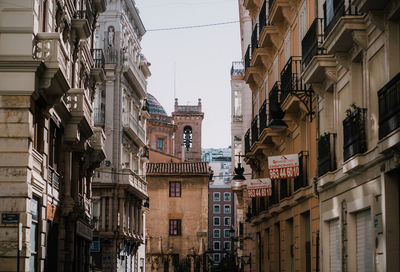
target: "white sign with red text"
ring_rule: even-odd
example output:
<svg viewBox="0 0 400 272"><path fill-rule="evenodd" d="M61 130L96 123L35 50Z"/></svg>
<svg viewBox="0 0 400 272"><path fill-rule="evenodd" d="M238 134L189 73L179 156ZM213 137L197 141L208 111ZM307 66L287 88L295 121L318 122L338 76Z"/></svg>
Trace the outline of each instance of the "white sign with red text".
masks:
<svg viewBox="0 0 400 272"><path fill-rule="evenodd" d="M247 183L248 196L251 198L260 197L271 196L272 194L271 180L268 178L263 178L261 179L256 179L248 180Z"/></svg>
<svg viewBox="0 0 400 272"><path fill-rule="evenodd" d="M269 173L271 179L283 179L297 177L299 176L299 161L298 154L291 154L287 155L283 155L279 156L268 157L268 161Z"/></svg>

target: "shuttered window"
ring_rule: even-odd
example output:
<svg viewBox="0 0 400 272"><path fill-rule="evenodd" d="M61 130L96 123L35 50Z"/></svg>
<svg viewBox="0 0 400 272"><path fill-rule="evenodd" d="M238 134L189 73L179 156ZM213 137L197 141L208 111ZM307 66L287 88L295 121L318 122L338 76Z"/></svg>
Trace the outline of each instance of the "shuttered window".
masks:
<svg viewBox="0 0 400 272"><path fill-rule="evenodd" d="M333 220L329 222L329 240L330 260L330 271L333 272L340 272L340 241L339 220L337 219L338 220Z"/></svg>
<svg viewBox="0 0 400 272"><path fill-rule="evenodd" d="M357 242L357 271L364 272L373 271L373 251L371 235L372 236L371 218L370 209L363 211L356 214L356 220Z"/></svg>

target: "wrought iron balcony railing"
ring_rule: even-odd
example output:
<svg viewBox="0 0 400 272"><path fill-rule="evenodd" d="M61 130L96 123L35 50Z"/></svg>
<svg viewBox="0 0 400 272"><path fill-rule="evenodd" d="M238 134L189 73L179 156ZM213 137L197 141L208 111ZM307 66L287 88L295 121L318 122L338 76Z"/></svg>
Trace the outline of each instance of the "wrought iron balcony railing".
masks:
<svg viewBox="0 0 400 272"><path fill-rule="evenodd" d="M280 201L281 201L285 198L290 196L291 194L291 189L290 185L291 185L290 181L287 179L282 179L279 181L280 187Z"/></svg>
<svg viewBox="0 0 400 272"><path fill-rule="evenodd" d="M329 133L327 133L319 137L317 145L318 145L318 176L321 176L330 171L332 171L336 169L335 146L335 134Z"/></svg>
<svg viewBox="0 0 400 272"><path fill-rule="evenodd" d="M387 135L391 132L400 127L400 72L392 79L378 92L379 104L379 139L381 139Z"/></svg>
<svg viewBox="0 0 400 272"><path fill-rule="evenodd" d="M324 34L325 38L327 37L341 17L344 16L350 16L359 15L357 8L357 7L351 5L351 0L344 1L346 0L334 0L332 4L332 7L327 7L325 2L323 6L324 15L325 21L325 29Z"/></svg>
<svg viewBox="0 0 400 272"><path fill-rule="evenodd" d="M269 121L271 121L275 119L281 119L284 117L284 113L281 108L280 104L279 93L279 84L280 83L276 82L270 91L269 96Z"/></svg>
<svg viewBox="0 0 400 272"><path fill-rule="evenodd" d="M93 61L93 68L97 68L104 69L105 67L105 60L104 56L103 51L102 49L93 49L91 50Z"/></svg>
<svg viewBox="0 0 400 272"><path fill-rule="evenodd" d="M324 27L323 18L315 18L313 22L307 32L302 41L302 70L304 70L314 56L324 54L324 49L322 48L323 38L323 32L324 34L323 27Z"/></svg>
<svg viewBox="0 0 400 272"><path fill-rule="evenodd" d="M270 207L275 204L279 203L279 196L278 183L281 181L277 180L271 180L271 187L272 192L271 196L268 197L268 206Z"/></svg>
<svg viewBox="0 0 400 272"><path fill-rule="evenodd" d="M281 72L281 91L280 102L283 103L288 95L293 91L299 91L303 89L303 86L301 78L301 57L297 57L291 56L285 66Z"/></svg>
<svg viewBox="0 0 400 272"><path fill-rule="evenodd" d="M264 102L259 111L259 133L261 134L263 130L267 127L267 113L266 104L266 100L264 100Z"/></svg>
<svg viewBox="0 0 400 272"><path fill-rule="evenodd" d="M235 61L233 62L232 63L231 72L231 76L237 76L241 75L244 71L244 66L242 61Z"/></svg>
<svg viewBox="0 0 400 272"><path fill-rule="evenodd" d="M251 45L249 45L246 51L244 58L245 66L245 70L246 70L251 66L250 64L251 58L251 54L250 56L251 52L250 51Z"/></svg>
<svg viewBox="0 0 400 272"><path fill-rule="evenodd" d="M256 24L255 25L252 32L251 39L251 54L253 55L256 48L258 48L259 33L258 28L258 26L260 25Z"/></svg>
<svg viewBox="0 0 400 272"><path fill-rule="evenodd" d="M258 115L256 115L253 119L251 123L251 140L252 146L258 139L259 134L258 125Z"/></svg>
<svg viewBox="0 0 400 272"><path fill-rule="evenodd" d="M299 176L294 179L294 191L296 191L301 188L304 187L308 186L308 151L302 151L298 154L299 156Z"/></svg>
<svg viewBox="0 0 400 272"><path fill-rule="evenodd" d="M248 129L245 135L244 139L245 151L245 156L250 150L250 129Z"/></svg>
<svg viewBox="0 0 400 272"><path fill-rule="evenodd" d="M366 117L366 109L359 108L355 108L345 119L343 122L343 138L344 136L343 145L343 160L345 161L355 155L359 153L363 153L367 150L366 135L365 131L366 129L365 123Z"/></svg>
<svg viewBox="0 0 400 272"><path fill-rule="evenodd" d="M267 15L267 0L264 0L264 2L261 8L259 15L259 33L261 33L264 27L268 25L269 25L269 23Z"/></svg>

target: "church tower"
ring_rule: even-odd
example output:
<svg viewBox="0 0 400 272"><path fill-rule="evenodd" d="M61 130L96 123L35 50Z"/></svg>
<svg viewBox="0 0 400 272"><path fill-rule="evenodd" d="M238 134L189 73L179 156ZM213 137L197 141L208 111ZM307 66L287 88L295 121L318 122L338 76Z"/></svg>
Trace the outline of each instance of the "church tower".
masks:
<svg viewBox="0 0 400 272"><path fill-rule="evenodd" d="M178 105L178 99L175 99L174 111L172 115L175 125L177 125L177 129L175 133L175 156L180 157L184 157L185 161L201 161L201 154L202 150L201 139L201 135L202 121L204 117L201 107L201 99L198 100L198 105Z"/></svg>

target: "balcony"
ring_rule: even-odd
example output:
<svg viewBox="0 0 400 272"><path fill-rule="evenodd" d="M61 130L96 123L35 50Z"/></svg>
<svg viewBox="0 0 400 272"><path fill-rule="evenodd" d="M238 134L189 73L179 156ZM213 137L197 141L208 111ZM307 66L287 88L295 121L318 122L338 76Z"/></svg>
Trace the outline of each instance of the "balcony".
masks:
<svg viewBox="0 0 400 272"><path fill-rule="evenodd" d="M123 71L125 75L126 75L129 82L134 86L138 96L139 96L139 99L145 99L147 96L147 82L145 77L141 69L140 68L140 62L135 59L133 55L128 54L127 52L123 52L124 60L124 64Z"/></svg>
<svg viewBox="0 0 400 272"><path fill-rule="evenodd" d="M251 57L250 53L251 55L251 46L250 44L247 48L244 58L245 67L245 71L246 71L251 67L250 65Z"/></svg>
<svg viewBox="0 0 400 272"><path fill-rule="evenodd" d="M322 47L323 39L323 29L324 23L322 18L315 18L313 22L307 32L302 41L302 70L304 70L310 62L313 57L317 55L322 55L325 53Z"/></svg>
<svg viewBox="0 0 400 272"><path fill-rule="evenodd" d="M146 159L149 160L149 148L146 146L144 146L141 156L142 159Z"/></svg>
<svg viewBox="0 0 400 272"><path fill-rule="evenodd" d="M130 169L122 169L121 182L122 185L126 185L128 189L129 190L137 196L143 199L145 199L148 197L147 192L147 182L138 175L133 171Z"/></svg>
<svg viewBox="0 0 400 272"><path fill-rule="evenodd" d="M102 13L106 11L107 3L107 1L105 0L93 0L93 3L97 12L100 13Z"/></svg>
<svg viewBox="0 0 400 272"><path fill-rule="evenodd" d="M233 62L232 63L231 72L231 76L234 77L238 76L242 76L242 75L244 71L244 66L242 61L235 61Z"/></svg>
<svg viewBox="0 0 400 272"><path fill-rule="evenodd" d="M118 50L115 48L105 48L104 51L105 60L105 64L112 64L119 65L122 63L123 63L124 56L122 51Z"/></svg>
<svg viewBox="0 0 400 272"><path fill-rule="evenodd" d="M296 6L298 1L292 0L270 0L269 3L269 14L270 22L275 25L279 25L286 29L288 28L292 21L294 17L293 11L293 6Z"/></svg>
<svg viewBox="0 0 400 272"><path fill-rule="evenodd" d="M97 126L104 126L105 122L105 104L103 103L101 103L100 107L95 107L94 110L94 125Z"/></svg>
<svg viewBox="0 0 400 272"><path fill-rule="evenodd" d="M291 56L285 66L281 72L281 91L280 102L283 104L286 99L291 93L303 90L304 88L303 84L302 84L300 68L301 70L301 61L300 57L295 57Z"/></svg>
<svg viewBox="0 0 400 272"><path fill-rule="evenodd" d="M250 151L250 129L248 129L245 135L244 139L245 151L245 155L247 155Z"/></svg>
<svg viewBox="0 0 400 272"><path fill-rule="evenodd" d="M257 87L253 85L255 84L258 85L262 84L263 79L262 76L263 72L261 68L262 67L256 67L253 62L253 65L252 62L252 57L253 57L252 53L253 51L251 45L249 45L247 49L244 57L245 69L244 81L249 84L252 89L254 89Z"/></svg>
<svg viewBox="0 0 400 272"><path fill-rule="evenodd" d="M346 161L353 156L357 154L367 152L366 133L365 121L366 119L366 109L358 108L356 107L353 111L349 113L345 120L343 122L343 138L344 136L343 145L343 161Z"/></svg>
<svg viewBox="0 0 400 272"><path fill-rule="evenodd" d="M251 142L253 146L258 139L259 134L258 127L258 116L256 115L253 119L251 123Z"/></svg>
<svg viewBox="0 0 400 272"><path fill-rule="evenodd" d="M70 61L70 51L68 45L62 41L60 33L56 32L39 32L35 37L33 44L33 55L34 59L43 62L45 69L40 75L41 79L39 89L40 94L45 98L46 102L50 105L57 103L62 96L70 89L70 84L72 76Z"/></svg>
<svg viewBox="0 0 400 272"><path fill-rule="evenodd" d="M279 203L279 189L278 191L279 186L278 186L280 181L278 180L273 180L271 181L272 191L272 195L268 197L268 206L270 207L278 203Z"/></svg>
<svg viewBox="0 0 400 272"><path fill-rule="evenodd" d="M300 189L300 188L307 187L308 185L308 152L306 151L302 151L298 154L299 156L299 176L295 178L294 179L294 191L296 191Z"/></svg>
<svg viewBox="0 0 400 272"><path fill-rule="evenodd" d="M91 75L94 79L95 83L96 82L102 83L105 79L105 60L104 56L103 51L102 49L91 49L91 52L93 61L93 65L90 71L91 71Z"/></svg>
<svg viewBox="0 0 400 272"><path fill-rule="evenodd" d="M259 111L259 134L261 135L265 128L267 128L267 114L266 101L265 99Z"/></svg>
<svg viewBox="0 0 400 272"><path fill-rule="evenodd" d="M93 168L95 168L99 167L101 162L106 158L106 154L104 149L105 145L105 141L106 137L104 132L102 128L97 127L93 127L93 134L89 140L90 140L90 145L92 149L92 151L90 155L90 164L91 164Z"/></svg>
<svg viewBox="0 0 400 272"><path fill-rule="evenodd" d="M282 111L279 96L279 92L280 92L279 88L279 84L277 81L272 88L269 93L269 122L268 126L275 120L282 120L284 116L285 113Z"/></svg>
<svg viewBox="0 0 400 272"><path fill-rule="evenodd" d="M82 89L74 88L76 89L70 89L64 97L64 101L72 117L69 123L69 125L73 126L72 130L68 130L68 135L73 137L73 141L75 141L76 137L79 139L80 132L78 132L78 126L79 124L79 129L86 138L90 137L93 133L92 128L92 108L89 96L86 90Z"/></svg>
<svg viewBox="0 0 400 272"><path fill-rule="evenodd" d="M392 79L378 92L379 106L379 140L381 140L392 132L400 127L400 72Z"/></svg>
<svg viewBox="0 0 400 272"><path fill-rule="evenodd" d="M280 201L281 201L286 198L290 196L291 196L292 192L291 191L291 184L289 180L287 179L282 179L278 181L280 186L279 195Z"/></svg>
<svg viewBox="0 0 400 272"><path fill-rule="evenodd" d="M77 38L81 40L90 37L92 30L94 26L94 21L95 15L92 6L91 1L86 1L85 9L79 10L77 10L75 15L74 16L71 21L72 27L72 29L77 37Z"/></svg>
<svg viewBox="0 0 400 272"><path fill-rule="evenodd" d="M387 0L379 0L381 1L373 0L353 0L353 5L357 7L360 12L365 12L371 10L375 11L379 10L383 10L385 8L389 1Z"/></svg>
<svg viewBox="0 0 400 272"><path fill-rule="evenodd" d="M127 113L125 113L123 117L123 123L122 121L124 131L134 140L139 142L141 145L145 145L145 133L144 129L138 120L131 114Z"/></svg>
<svg viewBox="0 0 400 272"><path fill-rule="evenodd" d="M259 29L258 24L255 24L252 32L251 39L251 53L252 57L254 55L254 51L258 48L259 32Z"/></svg>
<svg viewBox="0 0 400 272"><path fill-rule="evenodd" d="M354 45L354 43L366 49L367 35L365 32L366 28L364 17L358 12L356 7L349 2L351 1L346 2L343 0L338 1L334 1L333 8L329 9L324 3L324 16L325 20L324 33L325 40L323 45L329 54L334 54L337 52L349 52Z"/></svg>

